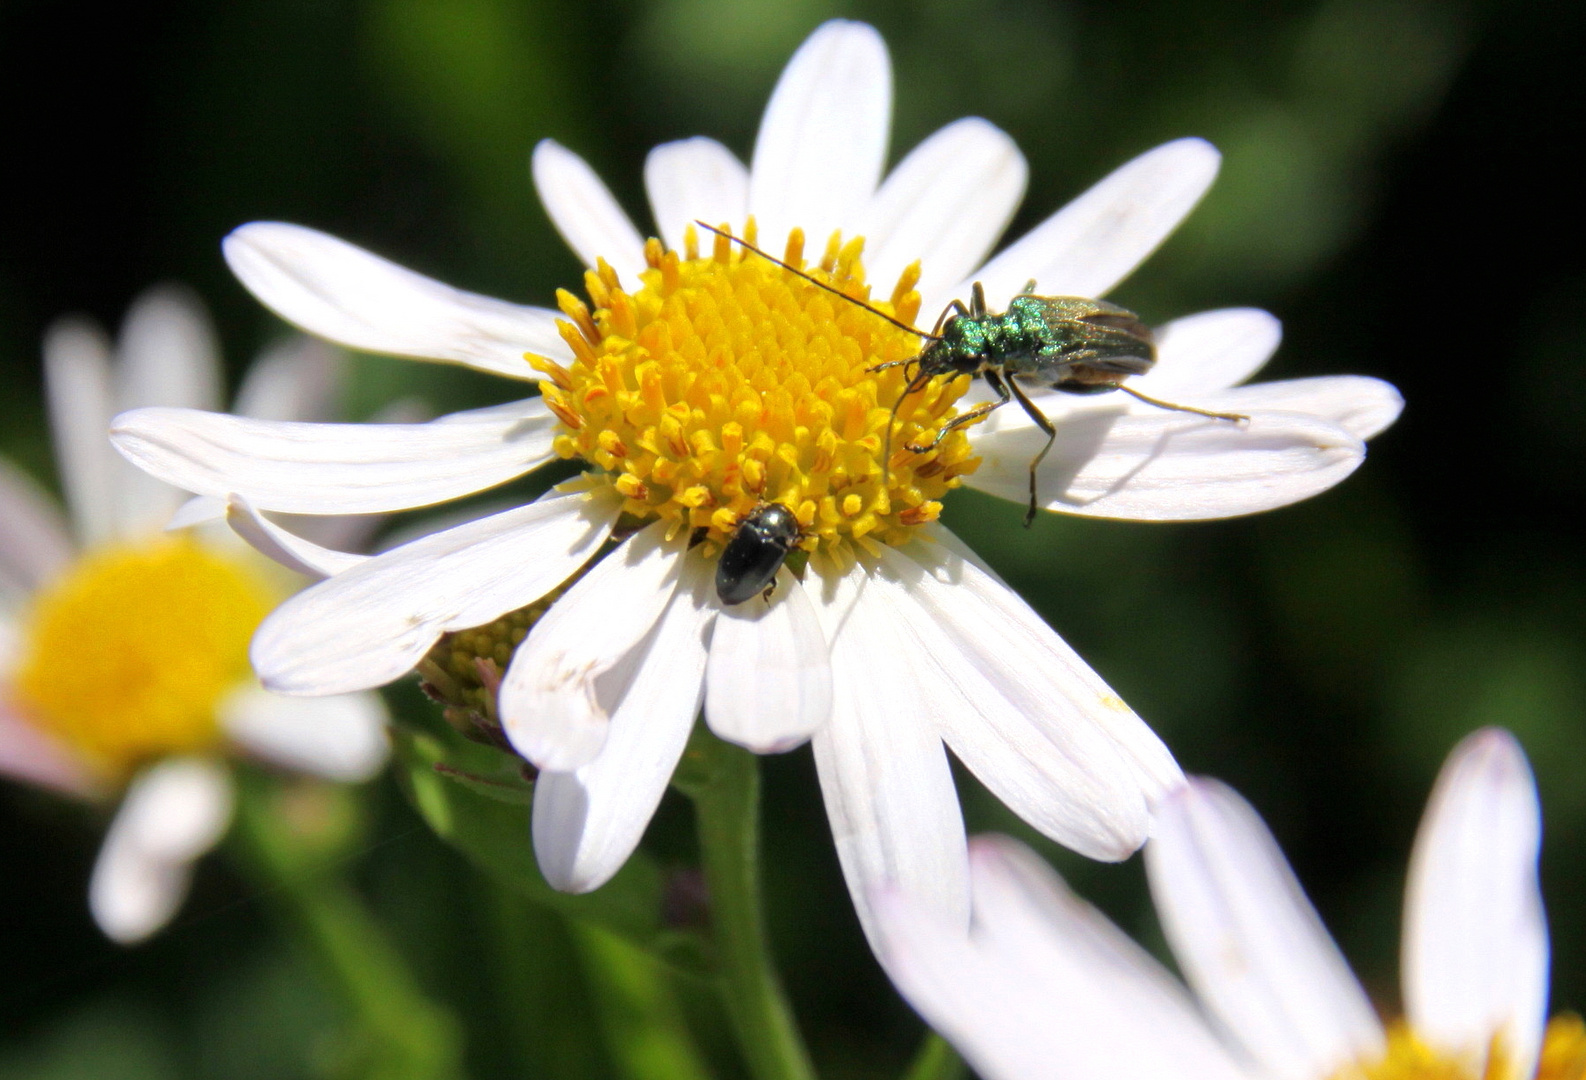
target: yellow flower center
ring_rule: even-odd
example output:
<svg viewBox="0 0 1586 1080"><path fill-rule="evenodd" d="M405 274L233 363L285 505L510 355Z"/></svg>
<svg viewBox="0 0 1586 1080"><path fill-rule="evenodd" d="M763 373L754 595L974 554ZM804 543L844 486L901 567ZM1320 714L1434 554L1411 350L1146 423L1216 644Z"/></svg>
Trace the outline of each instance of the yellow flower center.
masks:
<svg viewBox="0 0 1586 1080"><path fill-rule="evenodd" d="M1349 1065L1329 1080L1516 1080L1511 1056L1506 1052L1502 1036L1495 1037L1488 1048L1485 1067L1478 1073L1474 1063L1453 1058L1430 1047L1402 1021L1388 1027L1386 1053L1377 1061ZM1567 1014L1555 1018L1548 1024L1534 1080L1586 1080L1586 1026L1578 1016Z"/></svg>
<svg viewBox="0 0 1586 1080"><path fill-rule="evenodd" d="M682 255L649 240L641 288L630 294L605 262L585 276L592 307L561 291L562 335L576 356L570 367L534 356L529 361L554 381L543 393L563 425L555 446L562 457L581 458L603 470L593 482L610 484L625 497L625 512L643 520L660 518L697 531L717 548L730 537L739 520L760 504L781 503L798 516L804 549L834 551L849 542L898 544L940 513L942 496L978 465L962 430L953 431L926 452L909 449L933 443L970 379L939 379L900 402L890 442L890 466L884 461L889 423L913 367L875 368L917 355L921 339L718 236L704 256L691 228ZM864 240L833 237L812 276L907 323L918 315L918 263L904 272L884 303L870 300L860 259ZM803 233L795 229L785 247L785 261L803 269Z"/></svg>
<svg viewBox="0 0 1586 1080"><path fill-rule="evenodd" d="M161 537L149 543L108 546L84 557L62 578L38 594L23 629L20 662L13 675L15 692L27 716L42 730L74 749L108 779L121 780L147 758L208 748L219 737L215 710L222 697L249 675L247 648L252 633L274 602L269 590L243 567L181 537Z"/></svg>

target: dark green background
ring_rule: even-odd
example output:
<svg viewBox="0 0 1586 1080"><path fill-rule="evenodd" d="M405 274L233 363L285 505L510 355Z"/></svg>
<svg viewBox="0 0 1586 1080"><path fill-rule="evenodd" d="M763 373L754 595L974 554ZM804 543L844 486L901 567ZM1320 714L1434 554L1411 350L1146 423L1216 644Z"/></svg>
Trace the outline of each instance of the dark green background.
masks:
<svg viewBox="0 0 1586 1080"><path fill-rule="evenodd" d="M1510 726L1532 754L1547 812L1544 878L1555 946L1554 1007L1586 1005L1586 570L1570 508L1586 494L1586 276L1577 239L1583 109L1580 4L1353 0L1113 4L962 0L832 6L824 0L278 0L102 5L9 1L0 10L0 135L13 194L0 218L0 451L50 479L39 391L38 340L52 317L83 310L112 325L141 288L173 277L195 286L214 308L233 371L282 329L228 277L216 242L241 221L276 217L321 227L466 288L540 304L579 275L533 198L526 155L547 134L587 156L641 221L643 153L657 141L708 132L746 156L773 78L803 35L830 14L874 21L891 45L898 79L893 159L942 123L976 112L1013 133L1033 167L1017 234L1127 157L1176 135L1202 134L1225 152L1223 176L1200 211L1117 297L1154 321L1216 305L1266 305L1288 328L1269 377L1357 371L1392 379L1410 404L1355 477L1321 499L1246 521L1167 527L1045 518L1024 532L1019 507L961 494L946 515L1163 734L1188 769L1229 779L1264 812L1353 963L1385 1010L1395 1009L1399 889L1415 822L1439 761L1458 738L1483 723ZM0 789L0 1077L306 1077L335 1010L272 920L270 899L211 859L178 923L146 949L110 947L88 923L83 894L101 823L77 808L9 784ZM411 955L424 985L464 1018L474 1075L606 1075L607 1063L564 1051L587 1034L577 962L555 920L523 921L545 980L503 1004L495 981L499 897L417 823L392 784L369 790L366 848L348 867ZM806 749L766 764L773 930L795 1002L826 1076L892 1075L908 1057L919 1028L866 955L837 875ZM358 416L398 393L422 392L442 409L502 399L509 387L450 369L363 357L347 405ZM1158 943L1137 862L1116 869L1054 854L1064 873L1148 942ZM689 858L686 806L667 804L650 843L665 862ZM1011 816L965 781L971 827L1022 832Z"/></svg>

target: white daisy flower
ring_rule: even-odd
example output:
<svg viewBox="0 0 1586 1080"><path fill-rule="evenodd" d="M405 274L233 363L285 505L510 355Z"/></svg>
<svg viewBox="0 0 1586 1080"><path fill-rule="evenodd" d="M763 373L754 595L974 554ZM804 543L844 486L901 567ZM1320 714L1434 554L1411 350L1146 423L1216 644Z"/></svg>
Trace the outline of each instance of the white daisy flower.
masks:
<svg viewBox="0 0 1586 1080"><path fill-rule="evenodd" d="M1406 1018L1384 1027L1254 808L1221 783L1197 778L1165 801L1146 854L1153 897L1170 945L1195 995L1192 999L1169 973L1066 887L1032 852L1007 838L978 838L972 845L973 924L970 932L905 896L884 893L877 901L884 963L907 998L962 1051L986 1080L1078 1080L1165 1075L1205 1080L1576 1080L1586 1074L1586 1029L1577 1016L1546 1022L1549 949L1537 873L1541 813L1531 773L1518 743L1505 730L1487 729L1468 737L1451 754L1432 793L1412 854L1405 902L1401 976Z"/></svg>
<svg viewBox="0 0 1586 1080"><path fill-rule="evenodd" d="M369 513L428 505L490 488L560 457L591 463L585 478L539 500L409 544L304 592L267 619L252 657L267 687L291 694L337 693L382 684L409 672L444 632L488 622L576 578L517 649L500 688L499 713L513 745L542 771L534 802L534 845L547 880L564 891L598 888L637 845L700 712L720 737L764 753L811 739L843 867L867 926L866 886L892 880L967 918L966 842L946 747L1036 828L1091 857L1123 859L1145 839L1151 804L1183 778L1160 740L1036 614L936 521L945 492L963 483L1025 501L1028 466L1042 439L1027 417L1008 408L917 453L954 415L968 378L936 380L899 409L891 460L882 461L906 369L871 370L917 354L922 340L693 225L698 219L762 238L795 265L812 238L811 272L854 297L867 297L866 279L884 282L876 306L901 319L931 316L976 281L1001 302L1035 278L1042 293L1102 296L1152 251L1199 200L1217 170L1217 151L1196 138L1167 144L1126 165L990 261L983 262L1021 199L1027 167L1009 137L982 119L962 119L930 137L882 180L890 113L890 65L882 38L866 24L829 22L802 45L775 87L748 168L721 144L700 137L655 148L644 176L660 240L646 241L590 167L548 140L535 149L532 174L551 219L587 266L588 304L562 292L559 313L459 292L314 230L274 222L242 226L224 244L233 271L267 305L299 327L357 349L455 363L541 384L541 396L406 427L270 424L185 410L143 410L117 418L115 443L132 461L172 484L262 510L309 514ZM1251 513L1305 498L1337 483L1361 462L1363 441L1398 415L1398 394L1377 380L1341 377L1235 388L1277 347L1279 325L1263 311L1208 312L1160 328L1157 367L1137 385L1188 404L1249 415L1239 424L1118 400L1039 394L1059 433L1039 476L1048 509L1097 516L1179 521ZM746 514L779 503L797 516L807 567L778 573L773 596L728 607L710 586L716 558Z"/></svg>
<svg viewBox="0 0 1586 1080"><path fill-rule="evenodd" d="M111 416L123 409L142 406L217 407L222 379L213 333L198 301L181 289L150 290L132 306L114 351L98 329L77 319L56 324L45 339L45 371L58 463L71 514L70 527L48 496L21 471L0 459L0 772L90 800L120 800L92 875L89 899L93 917L108 936L127 945L146 938L170 920L186 892L193 862L221 839L230 819L234 793L222 755L231 748L336 780L366 780L382 767L388 752L383 705L375 694L363 693L307 700L267 693L248 670L247 644L259 622L290 590L281 572L222 530L163 531L185 496L131 468L113 452L106 437ZM300 340L259 357L237 397L237 408L258 417L315 416L327 402L335 358L324 346ZM189 520L208 516L200 503L183 512Z"/></svg>

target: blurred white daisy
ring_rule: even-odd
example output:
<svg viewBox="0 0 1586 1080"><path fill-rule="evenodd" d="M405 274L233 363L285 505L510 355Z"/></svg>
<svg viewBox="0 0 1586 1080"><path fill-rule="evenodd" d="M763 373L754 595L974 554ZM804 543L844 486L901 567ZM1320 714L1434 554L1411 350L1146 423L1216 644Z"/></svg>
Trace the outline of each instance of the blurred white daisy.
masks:
<svg viewBox="0 0 1586 1080"><path fill-rule="evenodd" d="M1454 749L1433 791L1412 853L1404 909L1401 976L1405 1018L1384 1027L1254 808L1221 783L1196 778L1165 802L1146 854L1153 898L1173 952L1195 995L1193 1000L1162 967L1076 896L1029 850L1006 838L979 838L972 844L973 922L970 932L902 895L884 894L877 901L883 960L906 997L961 1050L986 1080L1096 1080L1167 1075L1199 1080L1578 1080L1586 1073L1586 1029L1576 1016L1547 1023L1548 942L1537 874L1541 809L1522 749L1508 732L1487 728Z"/></svg>
<svg viewBox="0 0 1586 1080"><path fill-rule="evenodd" d="M978 280L997 303L1035 279L1044 294L1103 296L1172 231L1212 182L1219 155L1200 139L1169 143L1129 163L991 260L983 263L1022 197L1027 167L1010 138L982 119L962 119L927 139L882 180L890 117L891 67L880 35L861 23L828 22L801 47L775 87L749 167L704 137L657 146L644 176L660 241L646 241L585 162L551 141L535 149L533 175L549 216L587 267L588 304L562 292L559 313L459 292L306 227L256 222L226 239L226 256L241 281L289 322L353 348L460 364L540 384L541 395L412 427L269 424L184 410L144 410L117 418L115 443L132 460L163 480L246 509L334 515L419 507L485 490L560 457L588 461L589 473L545 498L404 546L302 593L265 621L252 652L265 685L288 694L326 694L379 685L407 673L445 631L486 623L576 578L515 654L500 690L500 714L511 742L539 768L533 835L541 869L558 889L587 891L606 881L638 843L700 711L717 735L762 753L785 750L811 737L840 857L866 926L865 886L892 880L967 918L967 847L945 745L1016 811L1048 835L1094 858L1122 859L1145 839L1150 805L1182 777L1160 740L1036 614L936 521L944 493L962 482L1023 501L1039 433L1012 408L916 453L954 414L969 379L941 380L907 399L885 468L889 410L904 388L903 369L870 370L917 353L921 340L707 233L703 250L693 222L723 223L803 265L851 295L868 297L867 278L884 283L874 303L905 320L934 314ZM1040 395L1059 432L1039 478L1048 509L1098 516L1180 521L1255 513L1335 485L1361 462L1363 441L1398 415L1399 395L1377 380L1341 377L1229 389L1266 361L1280 335L1271 315L1244 309L1205 313L1160 328L1158 367L1137 385L1195 406L1249 414L1241 425L1119 400ZM743 516L766 502L788 506L801 522L807 569L780 572L772 599L722 606L710 585L715 558ZM638 529L596 564L622 514Z"/></svg>
<svg viewBox="0 0 1586 1080"><path fill-rule="evenodd" d="M383 705L368 692L306 701L265 692L249 670L246 645L262 617L291 591L285 575L222 529L165 532L184 494L131 468L112 451L107 436L111 416L125 408L152 405L217 408L222 377L212 331L195 297L170 287L149 291L132 306L114 351L98 328L76 319L53 326L44 343L45 374L59 469L71 514L70 525L40 488L16 467L0 459L0 772L83 798L120 801L93 871L89 898L93 917L109 937L128 944L144 939L166 923L185 896L192 862L220 840L230 819L234 795L223 755L234 750L337 780L365 780L381 767L388 753ZM237 397L239 412L274 419L317 416L329 403L335 358L326 347L300 339L259 357ZM199 504L186 517L205 517Z"/></svg>

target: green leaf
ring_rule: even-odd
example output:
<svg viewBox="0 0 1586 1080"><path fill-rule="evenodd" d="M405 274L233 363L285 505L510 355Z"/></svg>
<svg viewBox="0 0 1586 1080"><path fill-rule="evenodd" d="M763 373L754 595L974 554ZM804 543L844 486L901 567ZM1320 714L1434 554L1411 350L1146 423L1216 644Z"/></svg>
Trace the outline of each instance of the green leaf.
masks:
<svg viewBox="0 0 1586 1080"><path fill-rule="evenodd" d="M709 1080L712 1074L691 1035L672 980L657 958L612 934L587 925L577 928L575 935L605 1031L607 1045L623 1075L633 1080Z"/></svg>
<svg viewBox="0 0 1586 1080"><path fill-rule="evenodd" d="M635 853L611 881L588 895L569 895L552 890L540 873L532 850L530 819L532 784L522 775L520 759L464 739L461 735L438 726L421 731L402 726L393 731L400 766L398 777L422 817L439 836L459 849L483 871L522 896L544 906L605 929L675 962L689 957L691 950L679 947L678 931L665 929L661 924L662 873L643 853Z"/></svg>

